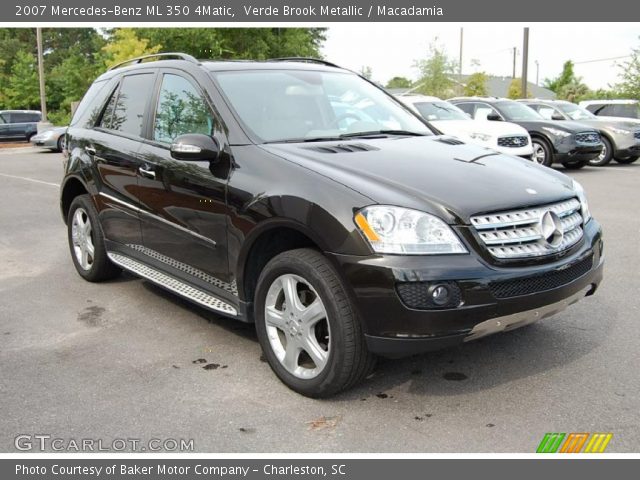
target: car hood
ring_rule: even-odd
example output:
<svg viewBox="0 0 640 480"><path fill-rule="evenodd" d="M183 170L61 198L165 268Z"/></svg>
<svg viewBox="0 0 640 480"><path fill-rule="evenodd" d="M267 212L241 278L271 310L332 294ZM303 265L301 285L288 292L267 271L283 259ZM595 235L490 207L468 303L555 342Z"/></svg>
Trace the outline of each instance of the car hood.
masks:
<svg viewBox="0 0 640 480"><path fill-rule="evenodd" d="M301 144L262 144L260 148L338 182L370 198L373 203L397 205L421 210L438 215L453 224L468 224L470 215L544 204L566 199L574 195L571 179L561 173L525 160L498 153L483 147L466 144L446 136L424 137L404 137Z"/></svg>
<svg viewBox="0 0 640 480"><path fill-rule="evenodd" d="M538 130L544 128L564 129L565 130L574 133L583 132L586 130L591 130L586 123L566 120L534 120L530 121L519 121L518 124L529 130Z"/></svg>
<svg viewBox="0 0 640 480"><path fill-rule="evenodd" d="M494 136L527 135L527 131L521 126L508 122L485 121L479 120L440 120L429 122L442 132L449 135L477 133L481 133Z"/></svg>

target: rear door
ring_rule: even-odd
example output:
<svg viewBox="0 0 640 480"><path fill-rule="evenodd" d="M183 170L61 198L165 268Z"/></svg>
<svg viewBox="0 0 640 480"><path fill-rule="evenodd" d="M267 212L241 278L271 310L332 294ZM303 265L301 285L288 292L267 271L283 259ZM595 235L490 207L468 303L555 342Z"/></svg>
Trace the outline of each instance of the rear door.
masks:
<svg viewBox="0 0 640 480"><path fill-rule="evenodd" d="M224 147L226 143L221 121L215 111L211 100L194 77L181 70L163 69L160 73L156 87L157 91L148 132L148 140L139 153L143 165L139 172L139 188L141 207L141 219L145 253L173 268L172 273L197 284L202 281L222 297L233 298L235 289L230 280L227 251L227 210L225 201L228 172L229 158ZM177 136L193 133L213 136L221 147L221 153L217 162L181 161L172 158L169 148Z"/></svg>
<svg viewBox="0 0 640 480"><path fill-rule="evenodd" d="M142 246L142 236L140 228L137 176L141 164L137 156L142 140L142 131L145 117L148 112L156 74L154 70L142 70L121 77L112 91L100 118L84 148L84 152L91 160L97 171L96 185L98 183L101 222L105 237L109 240L135 248Z"/></svg>

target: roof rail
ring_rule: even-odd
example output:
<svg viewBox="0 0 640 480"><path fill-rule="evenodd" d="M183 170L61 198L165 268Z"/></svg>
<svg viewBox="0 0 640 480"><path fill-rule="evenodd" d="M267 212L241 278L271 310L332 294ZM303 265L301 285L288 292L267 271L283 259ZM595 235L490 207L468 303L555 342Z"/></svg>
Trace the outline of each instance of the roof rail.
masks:
<svg viewBox="0 0 640 480"><path fill-rule="evenodd" d="M159 59L164 57L171 58L175 58L191 62L196 64L200 63L196 58L190 55L182 53L174 52L169 52L165 53L151 54L130 59L112 66L107 70L111 71L129 64L137 64L141 63L145 60L150 59Z"/></svg>
<svg viewBox="0 0 640 480"><path fill-rule="evenodd" d="M315 63L331 67L338 68L343 68L335 64L321 59L309 57L282 57L280 58L273 58L266 60L273 62L285 62L289 61L294 62L311 63Z"/></svg>

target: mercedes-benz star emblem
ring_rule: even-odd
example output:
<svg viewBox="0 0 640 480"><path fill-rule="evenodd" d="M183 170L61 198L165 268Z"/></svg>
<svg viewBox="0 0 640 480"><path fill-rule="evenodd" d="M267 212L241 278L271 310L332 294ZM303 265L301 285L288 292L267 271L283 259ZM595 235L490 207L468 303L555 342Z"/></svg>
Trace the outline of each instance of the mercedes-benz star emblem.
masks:
<svg viewBox="0 0 640 480"><path fill-rule="evenodd" d="M563 238L563 230L561 221L557 214L551 211L546 211L542 216L539 222L540 231L544 240L549 247L556 248L561 245Z"/></svg>

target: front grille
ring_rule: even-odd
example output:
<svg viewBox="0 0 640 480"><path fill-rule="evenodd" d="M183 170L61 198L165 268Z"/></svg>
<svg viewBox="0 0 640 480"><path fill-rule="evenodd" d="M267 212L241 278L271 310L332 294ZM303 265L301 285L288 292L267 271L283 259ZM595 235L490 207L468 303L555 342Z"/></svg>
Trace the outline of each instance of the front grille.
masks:
<svg viewBox="0 0 640 480"><path fill-rule="evenodd" d="M576 141L582 143L600 143L601 139L599 133L595 132L583 132L576 134Z"/></svg>
<svg viewBox="0 0 640 480"><path fill-rule="evenodd" d="M481 240L492 256L498 259L513 259L546 256L564 251L577 243L583 235L582 225L583 221L580 211L581 205L577 199L573 198L562 202L526 209L494 213L471 217L471 223L477 232Z"/></svg>
<svg viewBox="0 0 640 480"><path fill-rule="evenodd" d="M583 276L591 270L593 263L593 257L590 256L567 268L561 270L557 270L531 277L519 279L493 282L489 282L489 289L494 297L500 299L508 298L532 294L549 290L563 286Z"/></svg>
<svg viewBox="0 0 640 480"><path fill-rule="evenodd" d="M507 136L505 137L501 137L497 139L498 146L512 148L523 147L528 145L529 141L527 136Z"/></svg>

